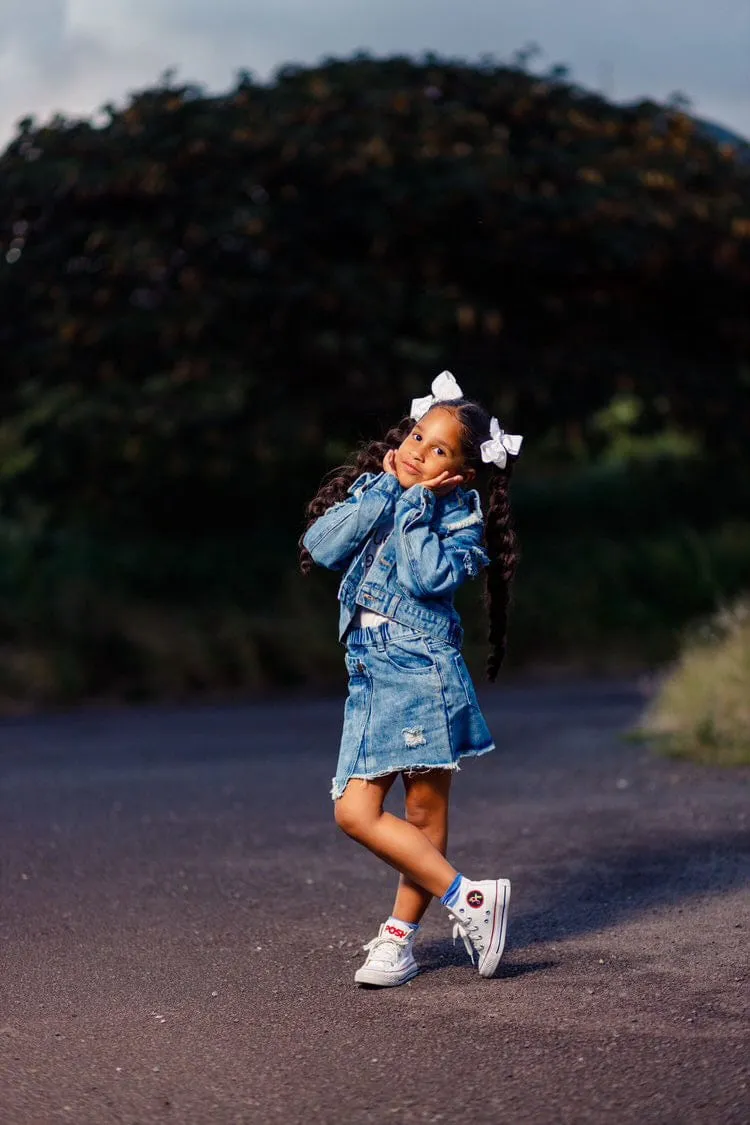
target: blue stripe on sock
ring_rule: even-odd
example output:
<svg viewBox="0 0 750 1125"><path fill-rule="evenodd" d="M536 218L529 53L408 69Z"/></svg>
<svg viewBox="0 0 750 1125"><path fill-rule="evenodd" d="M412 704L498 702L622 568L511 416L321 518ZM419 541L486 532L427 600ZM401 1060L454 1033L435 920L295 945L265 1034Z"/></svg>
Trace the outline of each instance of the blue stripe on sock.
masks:
<svg viewBox="0 0 750 1125"><path fill-rule="evenodd" d="M406 922L391 915L391 920L401 926L411 931L416 931L419 927L419 923L412 923Z"/></svg>
<svg viewBox="0 0 750 1125"><path fill-rule="evenodd" d="M459 872L444 895L440 900L441 904L450 907L454 905L459 895L460 887L463 876Z"/></svg>

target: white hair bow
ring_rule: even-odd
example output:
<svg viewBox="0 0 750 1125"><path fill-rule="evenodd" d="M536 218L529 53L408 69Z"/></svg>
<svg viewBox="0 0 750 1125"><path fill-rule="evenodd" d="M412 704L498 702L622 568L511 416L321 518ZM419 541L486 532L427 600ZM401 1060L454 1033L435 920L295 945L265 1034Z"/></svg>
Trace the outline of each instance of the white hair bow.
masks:
<svg viewBox="0 0 750 1125"><path fill-rule="evenodd" d="M490 425L491 438L482 443L480 448L482 461L486 463L492 463L501 469L506 466L508 453L514 456L519 454L523 439L521 435L509 435L502 430L496 417L492 417Z"/></svg>
<svg viewBox="0 0 750 1125"><path fill-rule="evenodd" d="M438 402L448 402L463 398L463 392L451 372L445 370L433 380L431 387L432 394L411 401L410 417L418 421Z"/></svg>

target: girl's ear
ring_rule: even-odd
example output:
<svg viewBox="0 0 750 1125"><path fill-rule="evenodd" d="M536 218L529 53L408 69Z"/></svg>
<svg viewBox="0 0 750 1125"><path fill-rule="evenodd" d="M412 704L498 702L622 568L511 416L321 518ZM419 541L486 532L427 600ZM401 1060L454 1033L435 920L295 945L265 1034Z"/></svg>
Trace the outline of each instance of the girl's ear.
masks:
<svg viewBox="0 0 750 1125"><path fill-rule="evenodd" d="M472 482L476 477L476 469L469 467L460 471L460 474L463 478L463 484L467 484Z"/></svg>

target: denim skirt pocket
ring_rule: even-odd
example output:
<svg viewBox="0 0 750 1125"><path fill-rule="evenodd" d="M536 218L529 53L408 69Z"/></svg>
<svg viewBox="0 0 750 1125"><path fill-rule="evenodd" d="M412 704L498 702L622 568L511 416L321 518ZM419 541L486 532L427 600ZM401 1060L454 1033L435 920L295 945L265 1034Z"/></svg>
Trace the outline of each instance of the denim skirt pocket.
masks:
<svg viewBox="0 0 750 1125"><path fill-rule="evenodd" d="M449 643L430 638L427 643L436 661L442 684L445 705L449 716L453 744L459 753L483 753L494 746L488 727L481 711L472 679L461 651Z"/></svg>
<svg viewBox="0 0 750 1125"><path fill-rule="evenodd" d="M460 652L456 652L453 657L453 661L458 678L463 688L467 704L471 707L478 707L478 704L472 680L464 659Z"/></svg>
<svg viewBox="0 0 750 1125"><path fill-rule="evenodd" d="M423 674L435 673L435 662L423 636L416 633L412 636L407 634L401 634L395 639L389 638L384 649L384 655L391 665L399 672Z"/></svg>
<svg viewBox="0 0 750 1125"><path fill-rule="evenodd" d="M338 796L345 786L348 779L355 771L365 776L368 769L367 739L372 707L372 679L365 663L360 657L347 652L346 657L346 665L349 676L348 693L344 710L344 718L333 795Z"/></svg>

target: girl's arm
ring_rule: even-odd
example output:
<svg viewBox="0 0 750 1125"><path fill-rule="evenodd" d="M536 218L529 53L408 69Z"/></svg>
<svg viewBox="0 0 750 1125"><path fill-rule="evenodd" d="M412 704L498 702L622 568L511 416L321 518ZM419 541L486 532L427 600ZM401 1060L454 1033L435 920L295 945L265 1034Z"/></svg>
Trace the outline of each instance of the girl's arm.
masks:
<svg viewBox="0 0 750 1125"><path fill-rule="evenodd" d="M316 563L330 569L342 569L350 557L365 540L385 512L394 505L402 489L395 475L384 472L376 475L363 473L349 488L349 498L332 506L309 527L303 538L303 543Z"/></svg>
<svg viewBox="0 0 750 1125"><path fill-rule="evenodd" d="M417 485L406 490L397 503L395 519L394 536L397 576L400 583L413 596L418 598L442 596L451 592L467 578L476 576L490 561L483 545L483 520L480 509L472 513L442 537L430 526L436 503L435 492Z"/></svg>

